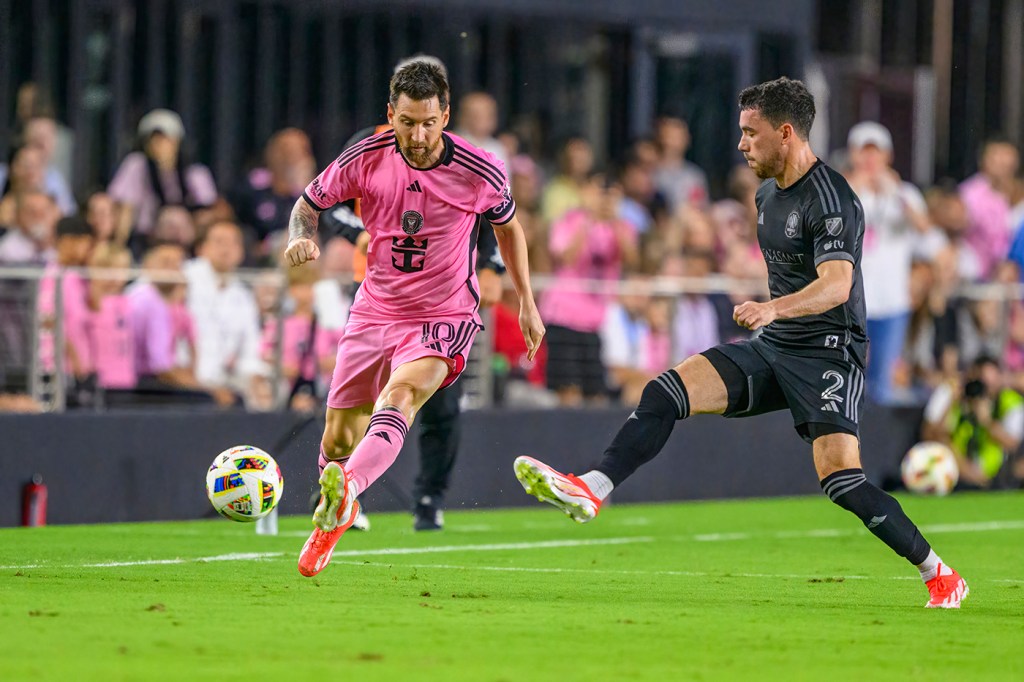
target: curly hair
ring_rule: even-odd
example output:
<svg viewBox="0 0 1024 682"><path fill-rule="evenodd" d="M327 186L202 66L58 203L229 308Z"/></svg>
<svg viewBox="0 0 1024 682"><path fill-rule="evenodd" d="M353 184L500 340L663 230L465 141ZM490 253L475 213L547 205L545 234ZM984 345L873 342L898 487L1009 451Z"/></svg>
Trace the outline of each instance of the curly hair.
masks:
<svg viewBox="0 0 1024 682"><path fill-rule="evenodd" d="M740 93L738 101L740 110L757 110L773 127L777 128L788 121L801 139L807 139L816 114L814 99L803 82L783 77L746 88Z"/></svg>
<svg viewBox="0 0 1024 682"><path fill-rule="evenodd" d="M403 66L395 72L390 82L390 101L393 106L397 105L398 98L403 94L416 101L428 100L433 97L438 97L441 111L448 107L449 101L449 87L444 67L427 60L415 60Z"/></svg>

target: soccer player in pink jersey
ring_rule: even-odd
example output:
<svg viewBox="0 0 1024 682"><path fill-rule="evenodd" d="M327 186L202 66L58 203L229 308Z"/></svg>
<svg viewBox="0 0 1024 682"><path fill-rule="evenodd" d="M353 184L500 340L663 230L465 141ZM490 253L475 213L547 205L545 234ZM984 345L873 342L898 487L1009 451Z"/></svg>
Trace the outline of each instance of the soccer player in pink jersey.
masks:
<svg viewBox="0 0 1024 682"><path fill-rule="evenodd" d="M338 361L331 381L325 430L321 446L321 499L313 517L315 528L300 554L299 571L306 576L316 575L328 564L335 545L358 513L357 498L394 462L417 411L435 391L458 378L480 323L475 261L477 215L482 215L493 224L500 249L520 301L519 323L532 360L545 332L530 288L525 237L518 221L503 164L491 155L444 131L450 116L447 79L439 65L416 60L398 70L391 80L387 119L394 129L374 135L347 150L311 183L292 211L286 257L293 267L317 258L320 250L313 240L320 212L350 198L361 199L362 217L370 237L366 278L353 303L345 332L338 346Z"/></svg>

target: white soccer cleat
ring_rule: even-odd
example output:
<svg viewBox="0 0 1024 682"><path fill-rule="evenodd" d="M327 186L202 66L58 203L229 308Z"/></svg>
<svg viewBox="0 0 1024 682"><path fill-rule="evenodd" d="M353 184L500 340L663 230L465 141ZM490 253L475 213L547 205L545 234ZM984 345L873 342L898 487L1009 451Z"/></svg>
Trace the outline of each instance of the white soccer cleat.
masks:
<svg viewBox="0 0 1024 682"><path fill-rule="evenodd" d="M527 493L560 509L578 523L584 523L593 519L599 512L602 501L592 493L586 483L572 474L563 474L532 457L522 456L516 459L514 463L515 474Z"/></svg>

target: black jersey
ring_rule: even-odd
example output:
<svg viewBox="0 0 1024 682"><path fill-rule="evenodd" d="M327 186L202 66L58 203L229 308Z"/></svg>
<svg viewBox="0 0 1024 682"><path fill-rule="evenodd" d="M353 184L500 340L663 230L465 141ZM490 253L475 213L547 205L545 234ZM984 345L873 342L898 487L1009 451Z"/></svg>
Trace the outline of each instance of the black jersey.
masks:
<svg viewBox="0 0 1024 682"><path fill-rule="evenodd" d="M764 329L762 336L768 342L806 354L834 355L838 351L851 354L862 367L866 358L866 320L862 274L860 266L865 225L863 207L843 176L818 160L806 174L788 188L780 189L774 180L765 181L756 192L759 244L767 264L770 294L773 299L797 292L818 278L816 267L828 260L846 260L853 264L853 285L847 302L821 314L773 322Z"/></svg>

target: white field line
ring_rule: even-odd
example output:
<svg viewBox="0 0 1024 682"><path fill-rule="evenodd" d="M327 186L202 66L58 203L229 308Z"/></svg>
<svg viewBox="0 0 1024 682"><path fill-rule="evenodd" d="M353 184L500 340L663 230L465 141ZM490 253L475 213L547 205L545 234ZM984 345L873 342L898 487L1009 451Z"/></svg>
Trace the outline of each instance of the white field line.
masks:
<svg viewBox="0 0 1024 682"><path fill-rule="evenodd" d="M768 537L776 539L825 538L856 535L868 533L866 529L854 526L849 528L817 529L802 531L782 531L768 534L760 533L745 533L741 532L701 534L690 536L674 536L674 540L691 540L703 542L737 541ZM1009 520L1005 521L971 522L949 524L938 524L919 526L921 532L925 534L966 533L1024 529L1024 520Z"/></svg>
<svg viewBox="0 0 1024 682"><path fill-rule="evenodd" d="M282 552L270 552L268 553L234 553L204 557L192 558L156 559L151 560L125 561L60 565L50 564L37 564L0 566L0 570L16 569L20 570L40 568L100 568L163 565L172 565L192 563L202 563L232 561L252 561L279 558L286 554Z"/></svg>

